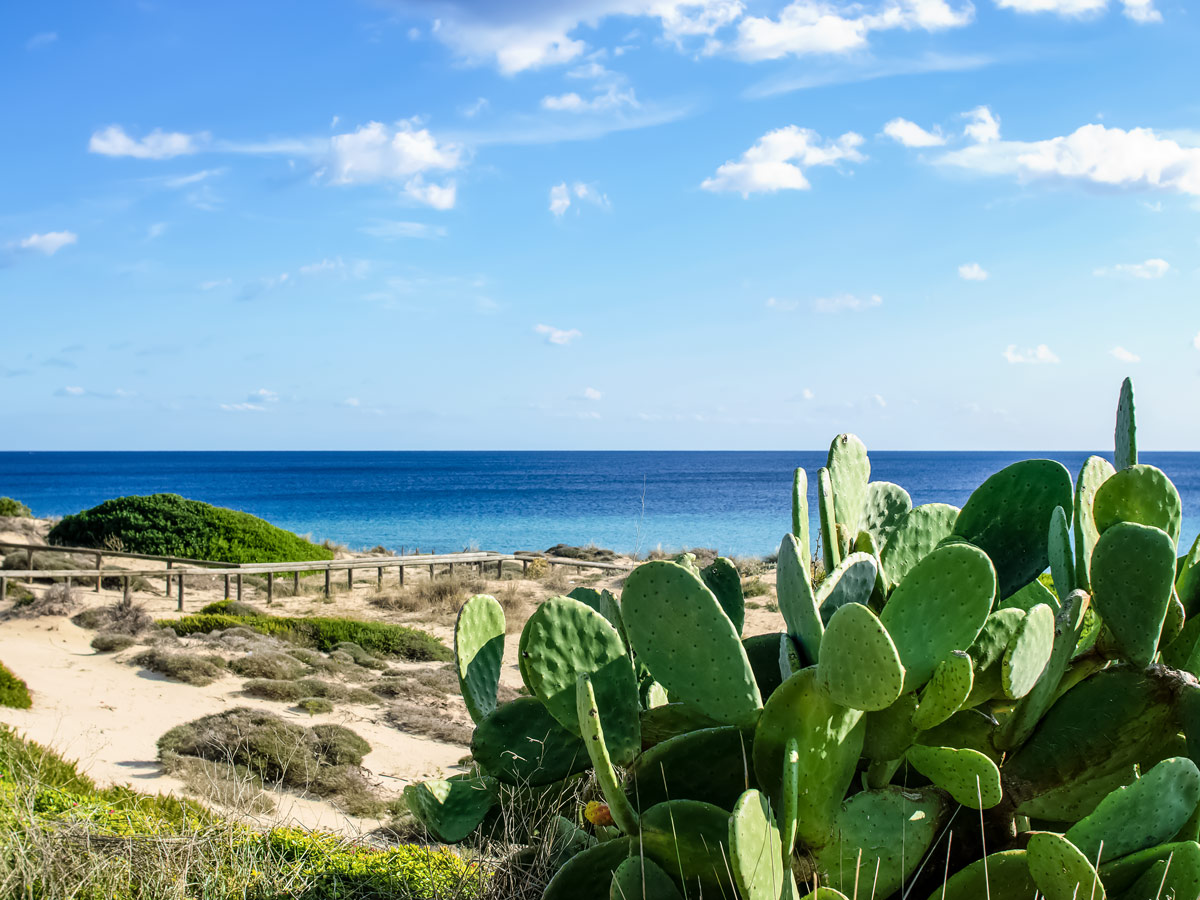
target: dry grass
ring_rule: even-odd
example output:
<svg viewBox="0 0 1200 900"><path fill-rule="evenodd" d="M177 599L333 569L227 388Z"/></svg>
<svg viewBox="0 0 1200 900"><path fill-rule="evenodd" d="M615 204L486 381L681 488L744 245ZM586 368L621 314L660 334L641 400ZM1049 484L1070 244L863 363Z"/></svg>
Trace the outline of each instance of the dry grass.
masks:
<svg viewBox="0 0 1200 900"><path fill-rule="evenodd" d="M242 689L243 693L248 696L282 702L295 703L307 698L323 698L336 703L340 702L366 704L377 704L381 701L377 695L368 690L349 687L335 683L314 678L303 678L298 680L252 679L245 682Z"/></svg>
<svg viewBox="0 0 1200 900"><path fill-rule="evenodd" d="M396 587L379 590L370 599L371 604L385 610L412 613L420 613L443 617L453 616L470 596L486 591L486 583L478 578L456 572L431 578L411 581L403 588Z"/></svg>
<svg viewBox="0 0 1200 900"><path fill-rule="evenodd" d="M196 686L204 686L210 684L227 674L224 660L220 657L167 649L160 647L152 647L132 659L134 664L173 679Z"/></svg>
<svg viewBox="0 0 1200 900"><path fill-rule="evenodd" d="M130 635L108 632L102 632L95 636L91 642L91 647L98 652L104 653L119 652L129 648L138 642Z"/></svg>
<svg viewBox="0 0 1200 900"><path fill-rule="evenodd" d="M182 781L188 793L206 802L236 813L264 815L275 811L276 805L269 793L265 791L261 780L243 767L238 767L226 762L216 762L195 757L185 757L172 754L164 758L163 762L165 771Z"/></svg>
<svg viewBox="0 0 1200 900"><path fill-rule="evenodd" d="M229 668L236 674L245 678L287 680L297 679L308 671L308 667L290 655L272 650L264 650L251 653L243 657L230 661Z"/></svg>
<svg viewBox="0 0 1200 900"><path fill-rule="evenodd" d="M436 709L423 702L402 701L392 705L386 712L387 721L396 728L408 734L423 736L437 741L462 746L469 746L473 732L473 727L470 723L449 719L443 710Z"/></svg>
<svg viewBox="0 0 1200 900"><path fill-rule="evenodd" d="M48 616L67 616L75 612L79 604L78 600L65 584L54 584L37 596L33 596L32 599L21 601L14 605L11 615L22 618L32 618Z"/></svg>
<svg viewBox="0 0 1200 900"><path fill-rule="evenodd" d="M126 635L137 635L154 626L154 620L140 604L135 603L128 596L114 604L86 609L76 615L72 621L79 627Z"/></svg>

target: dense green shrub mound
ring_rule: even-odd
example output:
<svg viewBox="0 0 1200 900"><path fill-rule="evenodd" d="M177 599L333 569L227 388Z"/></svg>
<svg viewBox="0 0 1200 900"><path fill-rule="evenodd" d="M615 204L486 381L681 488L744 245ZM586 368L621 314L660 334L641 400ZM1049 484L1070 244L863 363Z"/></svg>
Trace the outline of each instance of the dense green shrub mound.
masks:
<svg viewBox="0 0 1200 900"><path fill-rule="evenodd" d="M335 618L307 617L244 616L202 613L169 620L160 620L159 625L173 629L180 636L209 632L242 626L304 646L328 652L337 650L339 644L351 642L371 654L417 661L449 661L453 655L441 640L420 630L392 624Z"/></svg>
<svg viewBox="0 0 1200 900"><path fill-rule="evenodd" d="M331 559L334 552L249 514L192 500L172 493L117 498L61 520L49 533L49 543L70 546L111 547L118 541L121 548L128 552L242 563L286 562Z"/></svg>
<svg viewBox="0 0 1200 900"><path fill-rule="evenodd" d="M0 706L21 709L27 709L31 707L32 703L31 697L25 682L18 678L0 662Z"/></svg>
<svg viewBox="0 0 1200 900"><path fill-rule="evenodd" d="M17 500L7 497L0 497L0 517L15 517L26 518L31 517L32 513L29 507Z"/></svg>

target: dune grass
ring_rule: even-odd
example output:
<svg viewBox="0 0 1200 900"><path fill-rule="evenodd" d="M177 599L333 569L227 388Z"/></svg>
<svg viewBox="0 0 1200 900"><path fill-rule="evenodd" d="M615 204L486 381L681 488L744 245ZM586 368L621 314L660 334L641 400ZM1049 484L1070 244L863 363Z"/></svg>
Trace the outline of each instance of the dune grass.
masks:
<svg viewBox="0 0 1200 900"><path fill-rule="evenodd" d="M449 661L453 654L441 640L420 630L393 624L338 618L312 617L242 616L217 613L211 614L202 613L169 620L160 620L159 625L173 629L179 637L243 626L259 633L280 638L302 646L327 652L337 651L340 645L350 642L372 655L416 661Z"/></svg>
<svg viewBox="0 0 1200 900"><path fill-rule="evenodd" d="M7 667L0 663L0 706L19 709L29 709L32 705L32 700L26 683L13 674Z"/></svg>
<svg viewBox="0 0 1200 900"><path fill-rule="evenodd" d="M126 788L99 788L68 761L0 726L0 896L57 900L251 900L473 900L487 894L491 880L482 867L449 850L403 845L385 849L349 842L329 833L280 828L259 832L220 818L193 801L140 794Z"/></svg>

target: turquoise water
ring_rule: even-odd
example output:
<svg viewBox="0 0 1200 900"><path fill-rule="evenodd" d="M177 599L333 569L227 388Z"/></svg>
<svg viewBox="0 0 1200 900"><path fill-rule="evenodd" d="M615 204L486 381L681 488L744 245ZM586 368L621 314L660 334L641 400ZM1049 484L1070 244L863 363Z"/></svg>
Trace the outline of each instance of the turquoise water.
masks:
<svg viewBox="0 0 1200 900"><path fill-rule="evenodd" d="M727 554L757 555L772 552L790 525L790 488L793 468L806 467L814 493L816 471L825 461L825 451L717 452L145 452L0 453L0 494L22 499L39 515L65 515L124 494L169 492L250 512L291 530L360 547L374 546L451 552L470 546L501 551L544 549L556 543L595 544L623 551L706 546ZM1089 452L873 452L873 479L898 482L920 503L939 501L959 506L989 474L1018 459L1041 456L1058 459L1075 475ZM1200 453L1143 453L1141 460L1163 468L1181 491L1185 510L1184 538L1189 544L1200 529Z"/></svg>

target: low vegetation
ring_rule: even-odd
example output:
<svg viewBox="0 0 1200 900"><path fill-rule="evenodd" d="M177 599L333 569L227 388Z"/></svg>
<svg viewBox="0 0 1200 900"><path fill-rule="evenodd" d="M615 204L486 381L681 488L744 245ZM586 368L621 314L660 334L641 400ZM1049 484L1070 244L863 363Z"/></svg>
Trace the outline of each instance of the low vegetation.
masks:
<svg viewBox="0 0 1200 900"><path fill-rule="evenodd" d="M135 638L130 635L112 632L101 632L94 637L90 645L97 652L106 653L119 652L127 649L137 643Z"/></svg>
<svg viewBox="0 0 1200 900"><path fill-rule="evenodd" d="M154 620L140 604L136 604L130 598L125 598L115 603L98 607L91 607L82 611L71 619L79 627L111 633L135 636L155 626Z"/></svg>
<svg viewBox="0 0 1200 900"><path fill-rule="evenodd" d="M393 624L338 618L308 617L242 616L216 613L185 616L177 619L161 620L159 624L172 629L180 636L209 632L243 626L261 634L273 636L308 648L331 652L350 641L369 654L416 661L449 661L453 655L441 640L420 630Z"/></svg>
<svg viewBox="0 0 1200 900"><path fill-rule="evenodd" d="M24 618L32 618L48 616L69 616L78 608L78 602L70 589L64 584L53 584L39 595L31 594L15 603L11 611L13 615Z"/></svg>
<svg viewBox="0 0 1200 900"><path fill-rule="evenodd" d="M186 499L173 493L116 498L74 515L65 516L48 534L51 544L103 548L118 544L127 552L241 563L287 562L332 559L334 550L313 543L247 513Z"/></svg>
<svg viewBox="0 0 1200 900"><path fill-rule="evenodd" d="M32 516L31 509L23 503L10 497L0 497L0 517L21 518L28 518Z"/></svg>
<svg viewBox="0 0 1200 900"><path fill-rule="evenodd" d="M31 695L25 682L17 677L0 662L0 706L19 709L29 709L32 705Z"/></svg>
<svg viewBox="0 0 1200 900"><path fill-rule="evenodd" d="M229 668L236 674L246 678L258 679L293 680L299 678L308 670L308 666L285 653L269 650L253 651L244 657L230 661Z"/></svg>
<svg viewBox="0 0 1200 900"><path fill-rule="evenodd" d="M365 704L377 704L381 699L372 691L361 688L354 688L315 678L304 678L296 680L259 679L248 680L243 686L243 691L247 696L283 702L296 703L307 698L320 698L335 702L341 702Z"/></svg>
<svg viewBox="0 0 1200 900"><path fill-rule="evenodd" d="M205 655L160 647L152 647L133 658L132 663L165 676L195 686L204 686L212 683L227 673L223 659L219 656Z"/></svg>
<svg viewBox="0 0 1200 900"><path fill-rule="evenodd" d="M491 880L481 867L448 850L405 845L384 849L352 843L327 833L281 828L260 832L220 819L193 801L143 795L125 788L100 788L56 755L0 726L0 896L57 900L192 900L283 900L468 900L486 895ZM190 764L197 779L219 780L221 770L197 766Z"/></svg>

